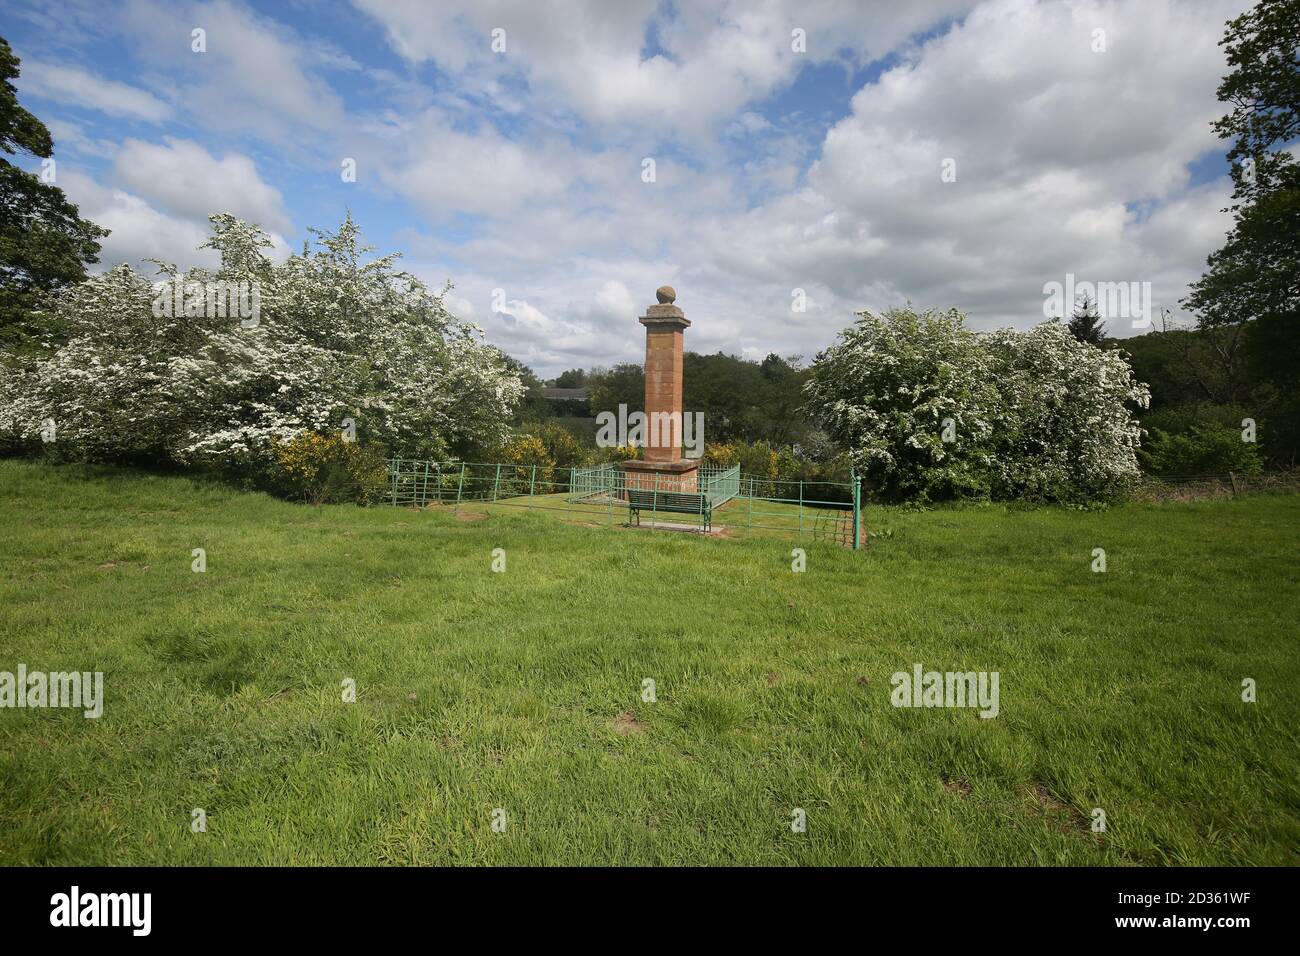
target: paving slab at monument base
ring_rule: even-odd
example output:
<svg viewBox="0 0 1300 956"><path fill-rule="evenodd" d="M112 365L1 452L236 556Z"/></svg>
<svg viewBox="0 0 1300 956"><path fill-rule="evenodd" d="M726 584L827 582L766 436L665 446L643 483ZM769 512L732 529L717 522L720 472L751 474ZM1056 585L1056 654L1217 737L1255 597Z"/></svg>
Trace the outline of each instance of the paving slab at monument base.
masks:
<svg viewBox="0 0 1300 956"><path fill-rule="evenodd" d="M718 534L723 530L715 525L707 530L696 524L681 523L656 519L634 527L650 530L684 532L699 534Z"/></svg>

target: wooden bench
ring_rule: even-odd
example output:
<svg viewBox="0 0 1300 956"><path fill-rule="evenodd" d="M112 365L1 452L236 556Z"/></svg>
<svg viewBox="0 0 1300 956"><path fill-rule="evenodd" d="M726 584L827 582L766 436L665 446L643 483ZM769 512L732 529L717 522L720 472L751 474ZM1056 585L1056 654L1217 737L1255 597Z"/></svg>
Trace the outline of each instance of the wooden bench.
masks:
<svg viewBox="0 0 1300 956"><path fill-rule="evenodd" d="M628 488L626 492L630 513L636 517L636 524L640 525L640 511L650 510L654 513L665 512L697 515L701 520L703 532L711 531L711 503L706 495L696 492L668 492Z"/></svg>

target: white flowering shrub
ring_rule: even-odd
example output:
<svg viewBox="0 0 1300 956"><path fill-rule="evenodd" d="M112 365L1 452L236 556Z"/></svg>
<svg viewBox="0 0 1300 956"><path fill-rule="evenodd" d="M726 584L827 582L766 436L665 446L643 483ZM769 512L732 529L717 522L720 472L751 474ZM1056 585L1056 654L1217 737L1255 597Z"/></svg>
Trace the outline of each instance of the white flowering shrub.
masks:
<svg viewBox="0 0 1300 956"><path fill-rule="evenodd" d="M336 233L317 233L318 246L275 266L263 253L271 244L258 227L218 214L208 246L219 251L222 265L214 273L196 268L180 276L174 266L159 263L163 280L202 290L219 281L258 289L260 306L255 318L199 307L159 317L153 284L125 265L91 278L57 300L58 317L70 327L70 338L46 358L22 363L11 357L0 390L0 436L35 447L44 420L55 420L57 441L45 447L61 456L90 460L202 465L235 475L262 477L274 462L274 448L305 432L340 433L345 419L353 419L357 440L404 457L441 457L499 444L524 386L474 326L459 322L436 295L411 275L394 269L395 255L369 259L350 217Z"/></svg>
<svg viewBox="0 0 1300 956"><path fill-rule="evenodd" d="M1077 340L1059 320L1045 322L1027 331L1004 329L980 337L991 356L1002 405L999 428L995 429L991 485L995 497L1039 500L1086 501L1114 497L1139 477L1138 450L1142 431L1131 410L1149 406L1149 388L1137 382L1129 365L1119 350L1105 350Z"/></svg>
<svg viewBox="0 0 1300 956"><path fill-rule="evenodd" d="M1023 333L1009 329L982 336L965 327L961 313L899 309L876 315L864 312L834 345L817 356L806 390L809 407L828 433L847 449L867 488L885 498L927 500L963 497L985 497L1080 501L1113 495L1138 476L1136 453L1140 431L1129 407L1145 407L1150 399L1146 387L1136 382L1122 355L1076 342L1059 322L1049 322Z"/></svg>
<svg viewBox="0 0 1300 956"><path fill-rule="evenodd" d="M7 372L0 381L0 432L14 442L41 448L40 434L47 420L53 421L53 441L46 446L51 454L90 460L135 463L172 459L187 430L185 406L170 395L175 383L183 378L187 355L202 343L203 336L183 320L155 320L150 307L155 295L151 283L124 265L70 287L57 302L61 320L69 324L70 341L49 355L26 363L6 362Z"/></svg>
<svg viewBox="0 0 1300 956"><path fill-rule="evenodd" d="M998 400L987 353L956 311L941 313L892 310L880 316L863 311L855 324L842 332L837 343L818 355L806 388L811 413L821 420L824 430L848 450L865 486L886 497L927 499L988 495L991 443ZM955 441L944 441L946 428Z"/></svg>

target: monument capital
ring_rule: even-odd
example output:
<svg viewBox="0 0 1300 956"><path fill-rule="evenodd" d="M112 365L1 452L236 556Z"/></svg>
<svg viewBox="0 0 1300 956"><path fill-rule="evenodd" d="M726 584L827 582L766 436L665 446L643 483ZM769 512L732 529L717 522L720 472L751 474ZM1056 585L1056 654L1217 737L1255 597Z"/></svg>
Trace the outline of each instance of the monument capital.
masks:
<svg viewBox="0 0 1300 956"><path fill-rule="evenodd" d="M684 329L691 324L685 317L681 309L675 305L676 292L671 286L663 285L656 290L657 304L651 305L646 309L646 314L639 318L640 323L649 327Z"/></svg>

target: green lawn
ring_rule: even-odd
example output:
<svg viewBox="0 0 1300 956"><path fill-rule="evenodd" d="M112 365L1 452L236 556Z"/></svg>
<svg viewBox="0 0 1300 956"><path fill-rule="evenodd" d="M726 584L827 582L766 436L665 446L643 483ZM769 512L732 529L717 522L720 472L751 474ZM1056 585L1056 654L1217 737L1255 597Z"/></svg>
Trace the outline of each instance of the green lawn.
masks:
<svg viewBox="0 0 1300 956"><path fill-rule="evenodd" d="M1274 495L1198 504L1134 505L1098 512L980 507L922 512L870 509L871 549L859 553L807 541L807 573L791 573L790 541L573 526L545 512L309 508L186 479L0 461L0 670L104 671L104 716L94 721L77 711L0 709L0 864L472 863L959 864L1294 864L1300 861L1300 740L1297 556L1300 495ZM972 710L892 708L891 675L919 663L935 671L998 671L1001 713L985 720ZM1241 702L1244 677L1258 681L1258 703ZM192 548L207 549L207 573L192 572ZM1091 573L1093 548L1106 549L1108 572ZM207 833L191 832L192 808L207 812ZM1090 831L1093 807L1105 809L1107 832ZM493 548L506 549L507 571L491 572ZM791 832L793 809L806 810L807 832ZM642 679L656 681L658 701L641 701ZM356 680L357 702L342 701L341 681ZM493 809L505 809L505 833L492 830Z"/></svg>

